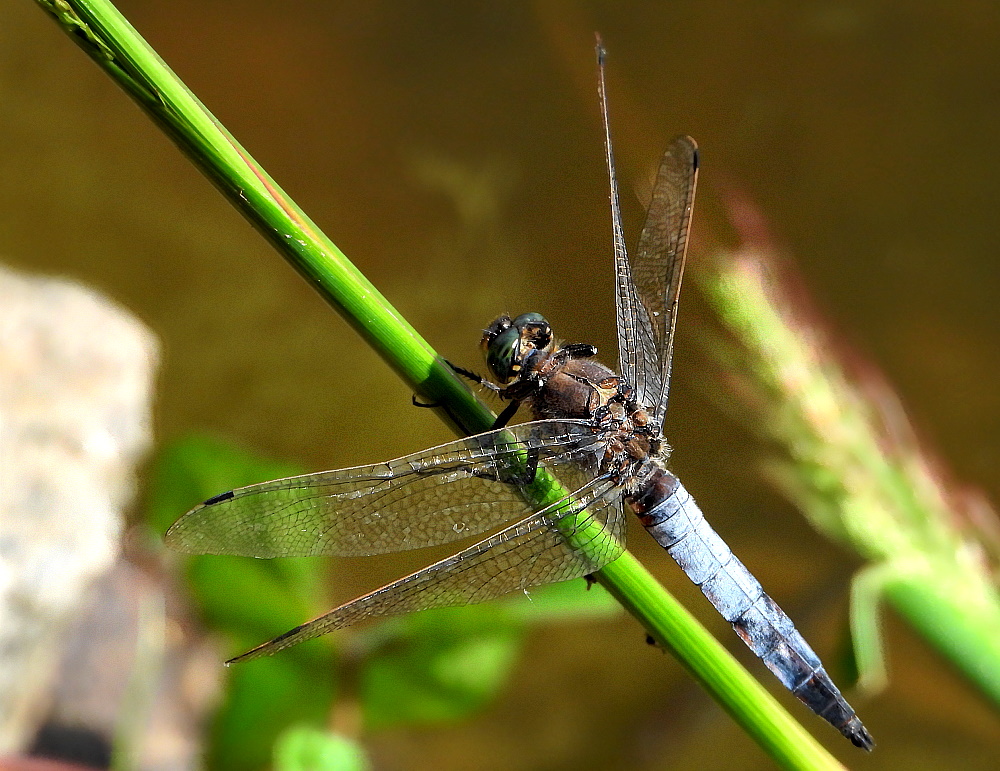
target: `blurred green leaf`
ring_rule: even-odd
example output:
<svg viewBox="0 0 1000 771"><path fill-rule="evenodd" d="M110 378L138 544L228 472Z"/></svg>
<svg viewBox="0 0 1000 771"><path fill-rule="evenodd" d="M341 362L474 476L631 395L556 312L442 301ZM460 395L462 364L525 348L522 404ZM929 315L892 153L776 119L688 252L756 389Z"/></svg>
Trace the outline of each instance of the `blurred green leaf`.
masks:
<svg viewBox="0 0 1000 771"><path fill-rule="evenodd" d="M274 768L278 771L369 771L371 765L363 748L352 740L342 735L300 726L288 730L279 739L274 750Z"/></svg>
<svg viewBox="0 0 1000 771"><path fill-rule="evenodd" d="M309 722L320 727L326 723L334 693L336 661L329 638L298 647L279 656L231 668L225 700L216 715L212 727L207 766L216 770L265 768L271 761L274 741L290 726ZM322 588L322 558L267 560L212 556L187 557L185 573L189 590L207 626L226 635L231 656L273 637L325 609L326 602ZM215 439L193 436L167 444L155 464L149 499L149 521L158 538L185 511L206 498L232 488L299 473L295 466L262 458Z"/></svg>
<svg viewBox="0 0 1000 771"><path fill-rule="evenodd" d="M380 643L369 650L360 672L360 694L366 727L376 730L399 724L430 724L458 720L481 708L494 698L506 681L520 650L525 625L497 605L481 605L428 611L403 618L382 627Z"/></svg>
<svg viewBox="0 0 1000 771"><path fill-rule="evenodd" d="M405 723L429 724L460 719L488 704L502 688L517 657L525 624L610 616L621 608L600 586L588 590L581 580L537 589L489 605L439 610L389 621L355 637L365 652L360 658L359 689L366 724L374 729ZM293 725L325 725L332 698L335 661L328 637L283 652L280 656L236 666L231 672L227 697L214 722L209 756L211 768L256 768L265 766L278 735ZM265 560L209 556L188 558L186 574L191 593L208 627L226 633L233 655L266 640L325 610L321 558ZM226 489L298 473L290 464L268 461L214 439L191 437L166 446L155 467L150 499L150 520L159 535L189 507ZM289 733L289 745L276 750L288 767L313 751L306 736Z"/></svg>
<svg viewBox="0 0 1000 771"><path fill-rule="evenodd" d="M241 648L258 644L299 624L321 611L326 604L322 584L324 559L320 558L290 558L278 560L256 560L235 557L199 556L188 560L187 577L191 592L206 623L211 627L232 636L236 645Z"/></svg>
<svg viewBox="0 0 1000 771"><path fill-rule="evenodd" d="M328 655L326 672L322 670L316 656L303 655L304 646L276 657L261 659L231 668L225 702L216 715L211 729L205 767L218 771L248 771L268 766L272 758L272 749L280 736L291 726L305 724L318 727L326 724L334 696L332 655Z"/></svg>

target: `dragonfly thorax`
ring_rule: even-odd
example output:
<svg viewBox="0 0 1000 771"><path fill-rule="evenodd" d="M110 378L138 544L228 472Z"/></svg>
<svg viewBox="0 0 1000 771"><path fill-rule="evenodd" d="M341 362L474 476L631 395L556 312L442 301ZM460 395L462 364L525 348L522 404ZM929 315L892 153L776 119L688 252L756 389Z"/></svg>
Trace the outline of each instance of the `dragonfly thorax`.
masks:
<svg viewBox="0 0 1000 771"><path fill-rule="evenodd" d="M621 378L617 377L618 390L594 415L595 430L604 435L606 444L602 464L602 472L609 474L616 484L631 493L643 487L651 477L664 470L668 448L663 440L659 425L650 419L647 409L634 399L633 389Z"/></svg>
<svg viewBox="0 0 1000 771"><path fill-rule="evenodd" d="M561 348L534 362L535 368L525 374L524 383L534 383L535 387L528 392L523 399L531 408L535 419L560 418L594 419L602 408L606 407L618 394L620 379L615 373L601 363L591 359L572 359L562 354L565 349Z"/></svg>
<svg viewBox="0 0 1000 771"><path fill-rule="evenodd" d="M498 391L503 398L526 404L531 408L534 419L582 419L592 421L595 433L599 433L607 444L601 467L617 479L633 478L640 462L652 457L660 457L664 446L658 424L651 420L648 408L636 400L634 389L623 377L595 359L596 347L586 344L561 344L553 338L550 324L538 313L526 313L515 318L505 315L495 320L486 330L482 340L489 368L501 385Z"/></svg>

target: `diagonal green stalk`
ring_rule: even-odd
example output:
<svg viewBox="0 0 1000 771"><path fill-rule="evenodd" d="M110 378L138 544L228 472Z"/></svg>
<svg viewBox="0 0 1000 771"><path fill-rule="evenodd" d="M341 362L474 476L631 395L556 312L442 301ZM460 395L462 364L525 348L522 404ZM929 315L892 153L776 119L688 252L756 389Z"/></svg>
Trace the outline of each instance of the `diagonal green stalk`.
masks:
<svg viewBox="0 0 1000 771"><path fill-rule="evenodd" d="M109 1L103 0L36 0L72 37L152 118L278 251L369 343L416 392L442 406L439 410L450 424L464 434L487 430L494 420L491 411L477 400L450 368L278 186L170 70ZM600 571L597 578L661 644L669 650L780 766L790 769L834 769L842 766L815 741L731 655L627 553Z"/></svg>

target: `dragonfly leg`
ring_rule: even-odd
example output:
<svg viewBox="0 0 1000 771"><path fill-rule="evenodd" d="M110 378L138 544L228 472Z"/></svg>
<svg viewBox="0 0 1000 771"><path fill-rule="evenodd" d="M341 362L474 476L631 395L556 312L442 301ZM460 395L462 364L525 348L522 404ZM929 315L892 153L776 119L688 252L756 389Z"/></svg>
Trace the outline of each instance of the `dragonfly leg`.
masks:
<svg viewBox="0 0 1000 771"><path fill-rule="evenodd" d="M505 427L515 415L521 404L520 400L512 400L497 417L490 430L496 430Z"/></svg>
<svg viewBox="0 0 1000 771"><path fill-rule="evenodd" d="M447 360L444 362L457 374L477 384L485 387L495 392L499 392L501 389L490 381L473 371L462 368ZM415 394L412 397L412 403L414 407L429 408L435 408L443 406L443 402L420 402Z"/></svg>
<svg viewBox="0 0 1000 771"><path fill-rule="evenodd" d="M461 367L445 359L445 363L457 374L473 382L497 393L501 392L501 388L479 374Z"/></svg>
<svg viewBox="0 0 1000 771"><path fill-rule="evenodd" d="M451 362L446 360L449 367L459 375L504 397L505 390L476 373L458 366ZM505 427L517 412L521 400L515 399L504 409L491 426L491 431ZM416 405L420 406L438 406L436 405Z"/></svg>

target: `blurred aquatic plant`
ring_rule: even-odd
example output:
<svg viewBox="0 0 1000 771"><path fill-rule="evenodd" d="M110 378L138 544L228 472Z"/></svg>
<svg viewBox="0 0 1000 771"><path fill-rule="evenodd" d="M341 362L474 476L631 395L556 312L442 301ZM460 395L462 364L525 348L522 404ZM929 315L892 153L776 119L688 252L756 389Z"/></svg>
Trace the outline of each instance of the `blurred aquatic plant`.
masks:
<svg viewBox="0 0 1000 771"><path fill-rule="evenodd" d="M733 218L743 242L736 250L718 250L696 278L730 334L709 346L741 400L753 404L753 429L782 448L784 455L766 465L771 481L801 510L817 530L866 559L867 564L854 578L851 595L851 629L860 686L872 692L884 686L887 678L878 620L878 605L884 600L995 704L1000 708L1000 597L997 590L1000 521L983 496L950 485L936 460L922 447L896 395L874 368L849 355L806 303L755 210L744 202L732 199Z"/></svg>
<svg viewBox="0 0 1000 771"><path fill-rule="evenodd" d="M212 719L205 754L209 769L260 769L272 762L277 770L366 768L365 738L392 727L443 725L468 719L492 703L505 688L533 625L611 617L621 611L620 605L598 586L583 592L581 585L562 583L481 605L431 610L307 642L280 655L229 668L222 701ZM186 586L206 626L223 638L230 656L326 610L332 602L326 587L330 560L313 557L272 560L196 556L182 558ZM212 438L192 436L166 444L154 464L147 516L155 540L181 511L215 491L300 472L291 464L265 459Z"/></svg>

